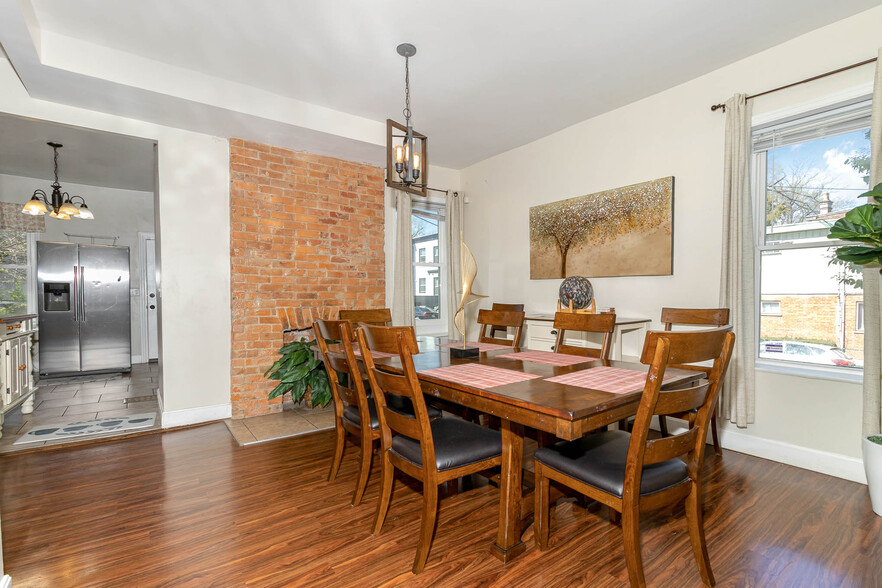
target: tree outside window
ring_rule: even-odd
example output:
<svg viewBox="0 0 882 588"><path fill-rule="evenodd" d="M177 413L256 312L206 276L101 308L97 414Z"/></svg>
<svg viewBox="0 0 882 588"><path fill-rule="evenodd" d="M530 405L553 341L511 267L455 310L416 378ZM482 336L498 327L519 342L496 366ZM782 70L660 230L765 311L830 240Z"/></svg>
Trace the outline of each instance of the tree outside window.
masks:
<svg viewBox="0 0 882 588"><path fill-rule="evenodd" d="M27 232L11 230L0 230L0 316L9 316L27 313L28 265L28 247Z"/></svg>

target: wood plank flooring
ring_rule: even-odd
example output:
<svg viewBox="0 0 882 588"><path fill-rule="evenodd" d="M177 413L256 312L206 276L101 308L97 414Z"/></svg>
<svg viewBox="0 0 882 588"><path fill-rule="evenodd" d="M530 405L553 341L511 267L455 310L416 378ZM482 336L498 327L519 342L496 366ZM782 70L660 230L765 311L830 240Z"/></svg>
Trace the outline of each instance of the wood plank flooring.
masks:
<svg viewBox="0 0 882 588"><path fill-rule="evenodd" d="M424 573L415 577L410 572L419 526L420 497L413 482L398 478L384 531L376 538L369 533L380 483L376 463L362 506L349 506L356 471L355 448L349 447L335 484L325 482L332 448L330 431L239 448L223 424L217 424L47 452L0 455L0 503L5 564L16 588L42 586L627 586L620 529L608 522L606 508L583 509L570 501L560 503L553 515L549 551L540 553L533 544L532 529L526 531L527 552L506 566L488 553L496 528L498 489L487 485L442 498L437 533ZM711 455L706 462L706 530L711 561L719 586L877 586L882 582L882 519L871 512L866 486L727 451L722 458ZM682 510L646 516L641 524L646 575L649 586L700 586Z"/></svg>

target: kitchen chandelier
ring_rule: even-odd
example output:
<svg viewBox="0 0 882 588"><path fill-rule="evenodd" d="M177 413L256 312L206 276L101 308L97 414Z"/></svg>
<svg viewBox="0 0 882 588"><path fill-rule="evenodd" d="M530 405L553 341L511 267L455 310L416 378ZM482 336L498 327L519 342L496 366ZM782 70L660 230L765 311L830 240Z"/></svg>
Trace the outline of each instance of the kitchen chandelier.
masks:
<svg viewBox="0 0 882 588"><path fill-rule="evenodd" d="M409 60L416 52L416 47L409 43L403 43L397 46L397 53L405 58L405 106L403 113L406 121L404 125L387 118L387 186L423 196L427 196L427 137L415 131L411 124L409 69ZM402 141L396 143L397 138Z"/></svg>
<svg viewBox="0 0 882 588"><path fill-rule="evenodd" d="M54 172L55 182L51 184L52 190L51 196L47 196L46 192L41 189L35 190L31 199L24 206L22 212L31 215L43 215L50 211L50 217L62 220L68 220L73 217L88 220L94 219L94 215L88 208L82 196L71 196L66 192L62 192L58 179L58 151L63 145L52 142L47 143L54 151ZM77 198L81 203L78 207L74 202Z"/></svg>

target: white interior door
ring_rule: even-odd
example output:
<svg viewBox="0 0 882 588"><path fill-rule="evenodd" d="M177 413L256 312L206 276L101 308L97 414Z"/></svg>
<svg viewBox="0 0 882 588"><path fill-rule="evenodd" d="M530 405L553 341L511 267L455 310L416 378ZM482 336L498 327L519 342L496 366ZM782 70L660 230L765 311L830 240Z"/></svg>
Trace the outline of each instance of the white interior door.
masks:
<svg viewBox="0 0 882 588"><path fill-rule="evenodd" d="M144 240L144 264L146 292L143 299L146 306L147 346L147 360L153 360L158 359L158 327L157 323L158 309L158 299L156 285L155 250L155 238L148 238Z"/></svg>

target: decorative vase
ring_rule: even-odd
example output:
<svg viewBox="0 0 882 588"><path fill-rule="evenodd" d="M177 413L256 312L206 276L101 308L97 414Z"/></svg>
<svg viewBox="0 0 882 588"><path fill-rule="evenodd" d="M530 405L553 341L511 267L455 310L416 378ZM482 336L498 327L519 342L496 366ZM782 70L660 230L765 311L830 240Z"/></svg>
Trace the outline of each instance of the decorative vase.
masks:
<svg viewBox="0 0 882 588"><path fill-rule="evenodd" d="M882 445L875 443L864 437L862 441L862 447L863 461L873 510L877 515L882 516Z"/></svg>

